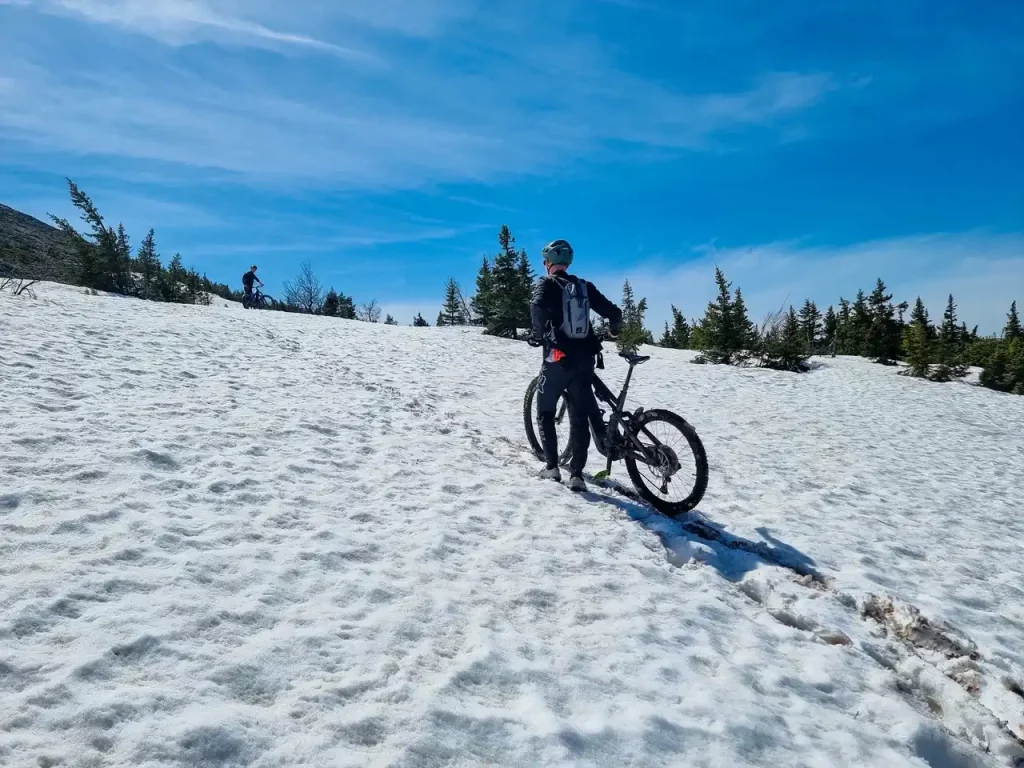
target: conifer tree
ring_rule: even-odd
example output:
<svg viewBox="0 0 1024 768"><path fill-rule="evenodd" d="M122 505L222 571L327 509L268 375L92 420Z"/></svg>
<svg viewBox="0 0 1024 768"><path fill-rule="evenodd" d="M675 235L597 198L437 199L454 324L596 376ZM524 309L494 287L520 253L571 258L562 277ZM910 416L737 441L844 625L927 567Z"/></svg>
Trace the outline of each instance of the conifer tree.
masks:
<svg viewBox="0 0 1024 768"><path fill-rule="evenodd" d="M1009 343L1024 336L1018 314L1016 300L1011 303L1010 311L1007 316L1007 322L1003 332L1004 337Z"/></svg>
<svg viewBox="0 0 1024 768"><path fill-rule="evenodd" d="M910 324L906 338L907 356L909 366L906 374L917 377L928 377L930 371L931 353L930 323L927 311L920 297L918 297L911 315Z"/></svg>
<svg viewBox="0 0 1024 768"><path fill-rule="evenodd" d="M836 340L836 348L837 354L847 355L856 354L854 350L854 339L853 314L851 303L847 299L840 297L840 308L837 319Z"/></svg>
<svg viewBox="0 0 1024 768"><path fill-rule="evenodd" d="M446 325L446 321L444 312L442 309L439 314L435 324L438 328Z"/></svg>
<svg viewBox="0 0 1024 768"><path fill-rule="evenodd" d="M391 325L395 326L399 323L394 319L392 315L387 314L384 323L386 325Z"/></svg>
<svg viewBox="0 0 1024 768"><path fill-rule="evenodd" d="M665 347L679 349L686 349L690 348L691 338L691 329L689 325L681 311L677 309L675 305L671 305L671 310L673 318L673 323L671 329L666 321L666 323L661 345Z"/></svg>
<svg viewBox="0 0 1024 768"><path fill-rule="evenodd" d="M837 339L839 324L839 318L831 304L824 316L822 331L822 345L825 351L835 356L837 345Z"/></svg>
<svg viewBox="0 0 1024 768"><path fill-rule="evenodd" d="M456 326L467 324L461 297L461 291L458 284L452 276L447 282L445 300L439 318L438 325Z"/></svg>
<svg viewBox="0 0 1024 768"><path fill-rule="evenodd" d="M652 342L651 333L645 329L644 322L647 305L646 297L636 301L630 281L626 280L623 287L623 297L622 301L623 323L622 330L617 340L617 345L622 352L636 352L642 344Z"/></svg>
<svg viewBox="0 0 1024 768"><path fill-rule="evenodd" d="M979 381L982 386L999 391L1010 391L1012 382L1008 376L1009 364L1009 345L1002 340L995 349L981 372Z"/></svg>
<svg viewBox="0 0 1024 768"><path fill-rule="evenodd" d="M810 353L802 325L794 308L791 305L787 313L778 312L771 314L764 324L764 331L760 345L762 366L779 370L798 372L807 370L807 361Z"/></svg>
<svg viewBox="0 0 1024 768"><path fill-rule="evenodd" d="M899 328L895 318L896 309L891 303L892 295L887 293L884 283L879 277L875 288L867 302L868 311L870 316L865 339L864 354L883 364L893 364L899 354Z"/></svg>
<svg viewBox="0 0 1024 768"><path fill-rule="evenodd" d="M429 327L429 322L423 318L421 313L417 313L417 315L414 319L413 324L414 327Z"/></svg>
<svg viewBox="0 0 1024 768"><path fill-rule="evenodd" d="M727 364L731 363L738 348L738 339L733 315L734 311L733 301L730 291L731 284L727 281L721 269L716 267L715 280L719 290L717 299L708 304L702 326L702 339L704 355L709 362Z"/></svg>
<svg viewBox="0 0 1024 768"><path fill-rule="evenodd" d="M491 271L491 290L490 299L487 303L491 313L486 332L490 334L512 338L516 337L518 324L523 318L523 291L521 287L520 257L515 248L515 239L508 227L503 225L498 237L501 250L496 256ZM528 308L528 296L525 301Z"/></svg>
<svg viewBox="0 0 1024 768"><path fill-rule="evenodd" d="M821 315L815 303L809 299L806 299L799 315L800 328L808 348L812 351L816 349L820 333L821 319Z"/></svg>
<svg viewBox="0 0 1024 768"><path fill-rule="evenodd" d="M321 310L321 315L332 317L337 317L339 312L339 295L332 286L327 293L324 298Z"/></svg>
<svg viewBox="0 0 1024 768"><path fill-rule="evenodd" d="M758 334L756 328L749 318L741 290L738 286L734 294L734 299L731 310L733 330L733 351L734 355L755 350L758 343Z"/></svg>
<svg viewBox="0 0 1024 768"><path fill-rule="evenodd" d="M157 298L157 284L162 267L156 250L154 229L150 228L137 253L137 261L141 284L139 294L143 299L152 299Z"/></svg>
<svg viewBox="0 0 1024 768"><path fill-rule="evenodd" d="M487 327L492 321L494 312L492 305L493 297L493 278L490 264L488 259L484 256L481 268L476 279L476 293L471 302L476 321Z"/></svg>
<svg viewBox="0 0 1024 768"><path fill-rule="evenodd" d="M868 334L872 320L871 314L868 308L867 300L863 291L859 289L851 309L851 322L850 349L848 354L855 355L866 355Z"/></svg>
<svg viewBox="0 0 1024 768"><path fill-rule="evenodd" d="M957 326L956 306L950 293L940 332L938 353L939 363L931 378L936 381L950 381L964 377L967 372L967 368L963 361L965 349L961 329Z"/></svg>

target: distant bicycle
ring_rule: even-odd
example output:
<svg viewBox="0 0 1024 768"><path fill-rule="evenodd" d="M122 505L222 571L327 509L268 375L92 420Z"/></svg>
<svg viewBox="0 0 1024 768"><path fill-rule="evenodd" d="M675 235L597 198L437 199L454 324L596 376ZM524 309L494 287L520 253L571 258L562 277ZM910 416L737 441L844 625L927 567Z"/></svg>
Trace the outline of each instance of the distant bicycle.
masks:
<svg viewBox="0 0 1024 768"><path fill-rule="evenodd" d="M599 402L611 408L611 416L604 422L605 409L601 409L591 421L591 430L595 447L608 460L606 469L594 476L598 481L609 476L613 461L623 460L633 484L640 496L665 515L673 517L687 513L698 505L706 492L708 480L708 464L704 447L694 428L680 416L668 410L638 408L631 413L625 410L626 396L635 367L648 361L650 357L620 352L619 356L627 361L629 368L621 393L616 397L598 376L594 376L594 392ZM539 436L539 415L536 395L539 375L528 384L524 400L524 420L527 437L533 453L543 461L544 455ZM556 415L556 429L565 422L566 414L572 407L563 395L559 400ZM566 446L560 453L559 463L567 465L572 455L571 445L567 439ZM607 442L599 440L594 421L598 418L602 419ZM597 369L603 369L603 355L598 354ZM692 470L684 473L684 465Z"/></svg>
<svg viewBox="0 0 1024 768"><path fill-rule="evenodd" d="M263 294L258 288L254 288L251 300L247 300L243 296L243 307L247 309L251 308L260 309L264 309L268 308L272 305L273 299Z"/></svg>

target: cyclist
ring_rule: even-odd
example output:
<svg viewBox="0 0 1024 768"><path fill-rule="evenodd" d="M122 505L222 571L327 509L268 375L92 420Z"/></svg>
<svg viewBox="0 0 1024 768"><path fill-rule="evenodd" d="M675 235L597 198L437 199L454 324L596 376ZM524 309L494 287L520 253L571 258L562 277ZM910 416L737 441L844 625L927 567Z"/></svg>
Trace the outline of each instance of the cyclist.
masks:
<svg viewBox="0 0 1024 768"><path fill-rule="evenodd" d="M257 265L252 265L249 271L244 274L242 279L244 290L243 307L248 308L252 301L252 294L254 281L259 283L262 288L264 284L256 275Z"/></svg>
<svg viewBox="0 0 1024 768"><path fill-rule="evenodd" d="M596 356L602 347L590 323L591 310L608 320L611 336L618 336L622 326L622 311L589 282L567 272L575 254L570 244L562 239L550 242L542 251L546 273L535 285L531 307L533 342L542 345L544 355L538 387L538 406L542 446L545 454L546 466L539 474L540 478L561 481L555 427L555 418L558 399L564 393L571 406L570 442L572 449L568 487L575 491L587 490L582 474L587 461L590 442L589 424L592 419L596 425L600 422L598 406L593 389Z"/></svg>

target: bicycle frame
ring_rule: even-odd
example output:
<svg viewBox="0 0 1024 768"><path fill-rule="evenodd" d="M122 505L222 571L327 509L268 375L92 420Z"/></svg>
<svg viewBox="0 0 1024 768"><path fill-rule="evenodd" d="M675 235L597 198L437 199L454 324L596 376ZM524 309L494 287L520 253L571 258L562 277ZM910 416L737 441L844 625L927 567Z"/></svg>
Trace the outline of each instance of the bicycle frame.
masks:
<svg viewBox="0 0 1024 768"><path fill-rule="evenodd" d="M616 434L621 425L623 434L629 441L636 458L650 465L656 463L656 459L645 445L641 443L632 424L645 410L641 406L631 413L625 410L626 399L633 372L638 363L635 359L625 358L630 365L620 393L617 397L595 372L593 387L596 399L610 408L611 412L607 423L604 428L606 438ZM609 459L609 468L613 458L609 456L608 446L599 438L595 423L597 419L603 420L603 412L591 413L590 426L594 444L600 454ZM568 405L567 401L563 399L560 409L556 416L556 423L561 423ZM656 437L643 427L642 432L655 443L659 443ZM596 368L603 369L603 355L599 354ZM622 459L620 455L613 460Z"/></svg>

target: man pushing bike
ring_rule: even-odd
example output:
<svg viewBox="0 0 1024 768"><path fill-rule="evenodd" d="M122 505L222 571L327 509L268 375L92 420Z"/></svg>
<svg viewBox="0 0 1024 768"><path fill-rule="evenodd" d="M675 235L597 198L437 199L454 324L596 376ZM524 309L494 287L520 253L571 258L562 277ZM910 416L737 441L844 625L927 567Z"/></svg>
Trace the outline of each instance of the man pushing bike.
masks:
<svg viewBox="0 0 1024 768"><path fill-rule="evenodd" d="M540 478L561 481L555 423L558 400L563 394L570 403L570 443L572 450L568 487L574 491L587 490L582 474L587 461L590 442L590 421L601 422L593 387L595 358L602 348L590 322L591 310L608 320L611 336L618 336L622 326L622 312L590 282L568 273L575 252L566 240L555 240L544 247L542 253L547 274L536 283L531 305L532 333L534 343L543 347L543 361L537 390L540 428L546 466L539 474Z"/></svg>

